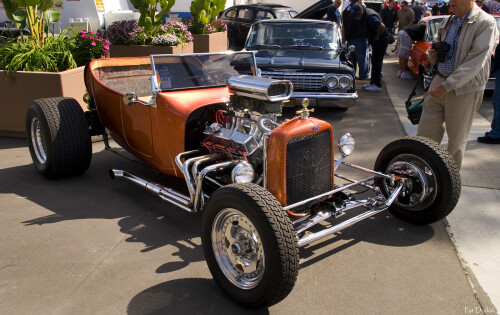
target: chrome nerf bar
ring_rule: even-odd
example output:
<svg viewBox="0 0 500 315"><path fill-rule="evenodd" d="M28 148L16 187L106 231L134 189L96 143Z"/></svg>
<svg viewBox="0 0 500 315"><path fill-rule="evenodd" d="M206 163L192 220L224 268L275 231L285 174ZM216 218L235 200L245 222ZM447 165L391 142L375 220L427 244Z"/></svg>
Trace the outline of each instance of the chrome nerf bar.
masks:
<svg viewBox="0 0 500 315"><path fill-rule="evenodd" d="M310 234L298 240L298 247L302 247L320 239L340 231L357 223L382 211L387 209L394 201L402 190L404 184L400 183L399 185L389 197L386 201L385 204L376 208L374 204L371 209L359 215L354 217L334 226L319 232Z"/></svg>
<svg viewBox="0 0 500 315"><path fill-rule="evenodd" d="M326 196L328 196L347 189L353 186L364 184L364 183L372 180L379 176L375 175L350 184L346 185L324 193L304 200L282 208L285 210L288 210L302 205L312 201L318 200Z"/></svg>

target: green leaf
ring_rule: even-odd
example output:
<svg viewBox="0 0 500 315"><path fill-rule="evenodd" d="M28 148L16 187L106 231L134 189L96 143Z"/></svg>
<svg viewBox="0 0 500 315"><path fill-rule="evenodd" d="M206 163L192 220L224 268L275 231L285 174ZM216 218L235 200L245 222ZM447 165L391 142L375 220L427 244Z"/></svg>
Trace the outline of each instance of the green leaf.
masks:
<svg viewBox="0 0 500 315"><path fill-rule="evenodd" d="M5 11L8 19L14 22L14 20L13 13L19 9L19 8L16 2L12 0L4 0L3 2Z"/></svg>
<svg viewBox="0 0 500 315"><path fill-rule="evenodd" d="M41 0L15 0L18 5L19 6L21 7L36 6L40 4Z"/></svg>
<svg viewBox="0 0 500 315"><path fill-rule="evenodd" d="M134 8L139 9L141 8L143 4L144 4L142 0L129 0L130 2L134 7Z"/></svg>
<svg viewBox="0 0 500 315"><path fill-rule="evenodd" d="M38 9L39 10L42 12L44 12L55 7L55 1L53 0L39 0Z"/></svg>
<svg viewBox="0 0 500 315"><path fill-rule="evenodd" d="M54 23L58 22L61 16L61 14L58 9L54 8L47 10L46 13L47 22L51 24Z"/></svg>

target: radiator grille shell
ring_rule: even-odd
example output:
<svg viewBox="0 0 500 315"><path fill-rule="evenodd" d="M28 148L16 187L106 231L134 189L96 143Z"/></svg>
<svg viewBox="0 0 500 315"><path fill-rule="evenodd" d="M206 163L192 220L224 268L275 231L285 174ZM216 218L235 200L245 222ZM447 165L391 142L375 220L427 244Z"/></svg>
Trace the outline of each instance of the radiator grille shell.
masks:
<svg viewBox="0 0 500 315"><path fill-rule="evenodd" d="M321 132L292 138L287 142L286 157L286 196L288 205L295 203L331 190L332 184L332 145L330 132L326 130Z"/></svg>

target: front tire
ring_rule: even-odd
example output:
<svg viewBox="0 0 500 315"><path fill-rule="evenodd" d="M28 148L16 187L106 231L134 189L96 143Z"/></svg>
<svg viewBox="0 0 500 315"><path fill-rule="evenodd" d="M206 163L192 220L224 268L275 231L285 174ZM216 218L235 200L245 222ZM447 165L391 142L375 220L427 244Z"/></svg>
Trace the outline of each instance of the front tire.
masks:
<svg viewBox="0 0 500 315"><path fill-rule="evenodd" d="M29 149L35 168L45 177L49 179L53 179L66 177L82 173L87 170L91 162L92 146L89 128L86 118L78 102L71 98L58 97L54 98L37 99L31 102L28 108L26 118L26 131Z"/></svg>
<svg viewBox="0 0 500 315"><path fill-rule="evenodd" d="M295 234L290 220L277 200L266 189L254 184L232 184L221 188L212 194L206 205L203 215L202 234L202 240L204 255L211 273L215 280L225 293L244 306L252 308L258 308L274 304L285 298L293 288L298 274L299 258Z"/></svg>
<svg viewBox="0 0 500 315"><path fill-rule="evenodd" d="M375 163L374 170L387 174L393 174L407 180L407 184L389 209L395 216L411 223L420 225L433 223L446 217L455 207L460 196L461 188L459 169L450 154L439 146L435 141L422 137L408 136L390 143L381 151ZM380 178L376 183L386 197L393 192L395 186L389 180Z"/></svg>

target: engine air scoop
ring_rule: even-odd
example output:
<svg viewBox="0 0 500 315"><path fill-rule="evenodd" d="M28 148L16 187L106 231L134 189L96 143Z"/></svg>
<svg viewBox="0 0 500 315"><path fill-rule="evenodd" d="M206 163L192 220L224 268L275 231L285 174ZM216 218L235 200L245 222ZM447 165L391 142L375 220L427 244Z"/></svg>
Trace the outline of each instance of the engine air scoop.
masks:
<svg viewBox="0 0 500 315"><path fill-rule="evenodd" d="M267 78L247 75L230 77L228 80L228 88L230 93L234 95L243 96L255 99L264 100L274 102L288 100L293 92L293 84L287 80L275 80Z"/></svg>

